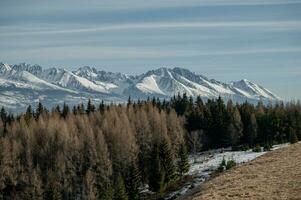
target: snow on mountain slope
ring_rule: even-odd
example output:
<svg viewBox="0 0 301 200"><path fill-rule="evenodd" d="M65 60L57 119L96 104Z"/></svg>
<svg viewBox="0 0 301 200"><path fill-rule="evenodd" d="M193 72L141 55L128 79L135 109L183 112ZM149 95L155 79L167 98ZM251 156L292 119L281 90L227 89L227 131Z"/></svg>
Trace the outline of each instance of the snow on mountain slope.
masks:
<svg viewBox="0 0 301 200"><path fill-rule="evenodd" d="M81 67L77 70L73 72L76 75L87 78L87 79L92 80L96 78L97 76L97 70L94 68L92 68L88 66L83 66L85 67Z"/></svg>
<svg viewBox="0 0 301 200"><path fill-rule="evenodd" d="M54 68L44 69L38 65L29 65L24 63L11 66L7 64L0 63L0 105L9 107L13 110L23 108L29 104L42 100L49 106L64 102L72 104L76 104L87 99L92 98L96 101L104 100L108 102L125 102L130 95L132 99L145 99L149 97L168 98L178 94L185 94L195 97L199 95L204 99L217 98L220 96L226 100L231 100L235 102L241 102L248 101L256 104L259 100L265 103L279 101L280 98L268 90L261 86L246 80L239 81L228 84L204 77L182 68L160 68L155 70L151 70L143 74L135 76L131 76L120 73L107 72L86 66L73 71L60 68Z"/></svg>
<svg viewBox="0 0 301 200"><path fill-rule="evenodd" d="M143 78L142 81L136 84L136 87L140 90L147 93L154 94L164 94L160 89L158 85L157 86L156 75L151 75L151 76Z"/></svg>
<svg viewBox="0 0 301 200"><path fill-rule="evenodd" d="M94 68L88 67L90 66L85 66L73 71L73 73L79 76L87 79L98 84L103 86L105 88L110 92L115 94L119 94L119 95L123 94L126 89L131 86L136 78L137 77L131 76L129 76L121 73L117 73L102 71L98 71Z"/></svg>
<svg viewBox="0 0 301 200"><path fill-rule="evenodd" d="M4 76L5 75L11 71L11 68L8 64L0 63L0 76Z"/></svg>
<svg viewBox="0 0 301 200"><path fill-rule="evenodd" d="M80 90L90 92L92 92L109 93L103 85L99 85L85 78L78 76L67 70L58 68L52 68L44 71L42 73L40 77L43 79L60 86L65 88L69 88L75 90Z"/></svg>
<svg viewBox="0 0 301 200"><path fill-rule="evenodd" d="M232 82L230 85L232 86L240 92L250 98L260 99L264 98L272 100L281 100L281 98L277 96L268 90L259 85L256 84L249 81L245 79L243 79L243 80L235 82Z"/></svg>
<svg viewBox="0 0 301 200"><path fill-rule="evenodd" d="M72 92L71 90L59 87L59 86L49 83L41 79L26 71L21 71L12 74L8 76L7 77L8 80L12 80L24 83L24 85L27 85L28 87L29 88L41 90L49 89L62 90L70 92Z"/></svg>
<svg viewBox="0 0 301 200"><path fill-rule="evenodd" d="M225 96L229 97L236 94L230 86L219 82L214 80L210 80L200 75L197 75L185 69L177 68L171 69L165 68L161 68L156 70L150 71L145 74L138 80L136 84L136 88L147 95L152 91L153 91L153 94L158 94L167 96L171 97L170 96L187 93L185 94L192 96L200 96L208 98L216 98L220 96ZM152 82L146 82L146 80L152 80ZM136 94L130 94L134 96ZM149 88L150 86L153 90Z"/></svg>

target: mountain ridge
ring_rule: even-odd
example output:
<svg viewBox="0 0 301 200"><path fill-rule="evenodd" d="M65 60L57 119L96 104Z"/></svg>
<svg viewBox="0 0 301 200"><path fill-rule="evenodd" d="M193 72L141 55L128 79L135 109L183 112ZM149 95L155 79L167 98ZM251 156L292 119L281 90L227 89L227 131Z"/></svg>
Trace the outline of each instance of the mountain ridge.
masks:
<svg viewBox="0 0 301 200"><path fill-rule="evenodd" d="M133 99L145 99L149 97L168 98L178 94L186 94L193 97L200 96L205 100L221 96L224 100L231 100L235 102L242 102L247 101L251 103L256 103L260 101L265 103L281 101L281 98L262 86L245 79L228 83L224 83L214 79L210 79L205 76L197 74L187 69L178 67L172 68L163 67L148 71L139 75L128 75L121 73L109 72L101 70L88 66L81 67L72 71L60 67L44 68L39 65L31 65L24 63L16 65L12 65L0 63L0 106L4 106L14 110L24 109L24 105L33 104L40 101L46 101L46 106L51 106L65 102L71 104L77 104L90 98L97 102L102 101L119 103L126 102L129 96ZM13 101L7 101L13 97L17 98Z"/></svg>

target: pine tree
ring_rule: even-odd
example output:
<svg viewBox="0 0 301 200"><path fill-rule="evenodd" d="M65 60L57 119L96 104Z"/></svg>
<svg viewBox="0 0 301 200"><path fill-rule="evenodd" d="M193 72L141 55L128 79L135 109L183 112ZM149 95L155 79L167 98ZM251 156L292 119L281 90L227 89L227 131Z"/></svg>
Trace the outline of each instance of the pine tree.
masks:
<svg viewBox="0 0 301 200"><path fill-rule="evenodd" d="M127 188L128 196L130 200L139 200L139 191L141 180L140 176L140 172L136 164L134 162L130 167L128 177L126 183Z"/></svg>
<svg viewBox="0 0 301 200"><path fill-rule="evenodd" d="M64 119L65 118L68 116L69 112L69 107L65 102L63 105L63 109L61 115Z"/></svg>
<svg viewBox="0 0 301 200"><path fill-rule="evenodd" d="M149 184L150 190L154 192L158 192L162 191L165 187L164 180L165 180L164 175L162 171L161 166L159 154L159 150L157 145L154 145L152 150L150 158L149 171Z"/></svg>
<svg viewBox="0 0 301 200"><path fill-rule="evenodd" d="M199 108L203 107L204 103L203 105L203 101L201 97L199 96L197 96L195 103L198 108Z"/></svg>
<svg viewBox="0 0 301 200"><path fill-rule="evenodd" d="M77 113L77 107L75 106L73 106L72 111L72 112L75 116Z"/></svg>
<svg viewBox="0 0 301 200"><path fill-rule="evenodd" d="M61 200L62 198L62 196L60 190L61 189L58 182L55 177L53 177L50 173L49 177L50 181L48 184L47 191L46 189L45 196L45 200Z"/></svg>
<svg viewBox="0 0 301 200"><path fill-rule="evenodd" d="M0 116L1 120L5 123L7 118L7 114L4 108L5 107L2 107L0 112Z"/></svg>
<svg viewBox="0 0 301 200"><path fill-rule="evenodd" d="M113 199L116 200L128 200L128 196L127 195L125 186L124 181L121 175L120 174L117 178L116 183L114 189L114 195Z"/></svg>
<svg viewBox="0 0 301 200"><path fill-rule="evenodd" d="M57 105L54 109L53 111L59 114L61 114L61 109L59 105Z"/></svg>
<svg viewBox="0 0 301 200"><path fill-rule="evenodd" d="M246 136L245 134L247 144L250 144L248 145L253 146L255 143L255 141L257 137L257 127L258 129L256 118L253 112L249 117L249 124L247 125L246 134L245 132Z"/></svg>
<svg viewBox="0 0 301 200"><path fill-rule="evenodd" d="M103 113L105 109L105 105L103 99L99 105L99 106L98 110L102 113Z"/></svg>
<svg viewBox="0 0 301 200"><path fill-rule="evenodd" d="M41 102L39 102L36 110L35 115L35 116L37 120L44 111L44 108Z"/></svg>
<svg viewBox="0 0 301 200"><path fill-rule="evenodd" d="M114 196L114 192L113 188L111 184L109 184L104 187L106 188L103 188L103 192L101 194L100 199L107 200L112 200Z"/></svg>
<svg viewBox="0 0 301 200"><path fill-rule="evenodd" d="M91 99L89 99L87 105L86 113L89 114L94 112L95 110L95 106L92 104Z"/></svg>
<svg viewBox="0 0 301 200"><path fill-rule="evenodd" d="M173 162L173 158L171 152L168 142L167 143L166 139L163 139L160 145L159 153L162 166L162 168L164 171L165 179L165 183L169 183L171 181L175 179L176 173L175 166Z"/></svg>
<svg viewBox="0 0 301 200"><path fill-rule="evenodd" d="M294 130L292 130L294 129L290 127L289 130L289 142L292 144L296 143L297 141L298 143L298 139L296 134Z"/></svg>
<svg viewBox="0 0 301 200"><path fill-rule="evenodd" d="M28 124L30 120L33 116L32 108L30 104L27 108L25 115L25 120Z"/></svg>
<svg viewBox="0 0 301 200"><path fill-rule="evenodd" d="M127 107L130 107L128 106L132 105L132 103L131 96L129 96L127 103Z"/></svg>
<svg viewBox="0 0 301 200"><path fill-rule="evenodd" d="M85 113L84 104L82 103L78 105L77 108L77 113L81 115L83 115Z"/></svg>
<svg viewBox="0 0 301 200"><path fill-rule="evenodd" d="M178 172L179 172L181 176L189 171L189 164L188 157L187 148L184 142L183 142L180 147L179 154L178 168Z"/></svg>
<svg viewBox="0 0 301 200"><path fill-rule="evenodd" d="M9 120L8 119L7 113L6 112L4 108L5 107L2 107L0 113L0 136L4 135L3 136L7 133L7 124Z"/></svg>

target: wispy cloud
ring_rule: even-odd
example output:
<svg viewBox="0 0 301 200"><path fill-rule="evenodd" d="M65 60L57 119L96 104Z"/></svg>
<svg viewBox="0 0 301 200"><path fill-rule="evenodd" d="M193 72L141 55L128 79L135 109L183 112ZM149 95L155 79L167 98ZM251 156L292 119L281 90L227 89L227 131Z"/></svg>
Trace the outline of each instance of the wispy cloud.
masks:
<svg viewBox="0 0 301 200"><path fill-rule="evenodd" d="M63 34L78 33L99 32L110 31L127 30L150 29L167 29L190 28L251 28L258 27L267 28L286 29L290 29L294 28L299 29L301 28L301 21L225 21L223 22L161 22L139 23L135 23L112 25L106 25L94 27L81 28L71 29L73 28L65 29L60 29L52 30L54 29L46 30L37 30L33 31L25 29L19 29L18 31L19 27L2 27L0 32L0 36L11 35L29 35L52 34Z"/></svg>
<svg viewBox="0 0 301 200"><path fill-rule="evenodd" d="M17 57L27 59L25 58L38 59L48 59L51 57L58 59L122 59L154 59L180 57L187 57L210 56L222 56L233 55L231 56L240 55L256 54L279 53L288 53L301 52L301 48L269 48L247 49L221 50L217 51L195 50L170 50L162 48L146 48L124 47L102 47L80 46L67 46L63 47L53 47L37 48L25 50L16 50L13 52L8 51L1 53L5 58L12 59Z"/></svg>

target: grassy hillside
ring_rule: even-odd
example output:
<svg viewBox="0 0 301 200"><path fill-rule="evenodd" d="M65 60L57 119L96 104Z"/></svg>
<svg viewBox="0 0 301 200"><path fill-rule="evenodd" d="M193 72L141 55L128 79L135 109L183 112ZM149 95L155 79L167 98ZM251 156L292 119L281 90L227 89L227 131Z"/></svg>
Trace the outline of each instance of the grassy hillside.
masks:
<svg viewBox="0 0 301 200"><path fill-rule="evenodd" d="M209 200L213 199L217 200L253 199L251 200L262 199L301 199L301 143L299 142L286 148L280 149L266 154L259 158L244 165L236 167L209 181L202 186L201 192L190 198L196 200Z"/></svg>

